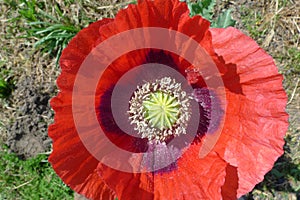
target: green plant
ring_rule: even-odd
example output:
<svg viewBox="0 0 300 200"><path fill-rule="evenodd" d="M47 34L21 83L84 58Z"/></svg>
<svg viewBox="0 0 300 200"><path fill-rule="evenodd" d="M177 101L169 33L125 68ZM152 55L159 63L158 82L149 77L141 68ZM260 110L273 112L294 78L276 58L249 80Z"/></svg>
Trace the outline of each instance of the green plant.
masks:
<svg viewBox="0 0 300 200"><path fill-rule="evenodd" d="M5 61L0 61L0 67L2 67L2 69L0 71L0 98L3 99L8 99L12 92L15 86L14 87L14 82L12 76L11 78L11 73L13 73L9 70L3 69L4 64L5 66Z"/></svg>
<svg viewBox="0 0 300 200"><path fill-rule="evenodd" d="M1 62L0 60L0 99L8 99L10 96L15 87L14 83L13 74L12 70L10 70L6 69L6 60L2 60Z"/></svg>
<svg viewBox="0 0 300 200"><path fill-rule="evenodd" d="M73 199L73 194L72 190L65 185L57 176L48 162L46 155L39 155L34 158L31 158L27 160L22 160L15 155L9 152L7 147L4 146L0 152L0 199L54 199L52 200L61 199Z"/></svg>
<svg viewBox="0 0 300 200"><path fill-rule="evenodd" d="M216 21L213 21L212 26L212 27L221 28L225 28L230 26L234 26L236 22L236 21L232 19L231 14L231 10L225 10L224 12L219 15Z"/></svg>
<svg viewBox="0 0 300 200"><path fill-rule="evenodd" d="M190 15L192 16L199 15L203 16L205 18L210 21L212 20L214 7L216 3L216 1L214 0L200 0L196 2L191 2L190 0L186 0L186 2L190 11Z"/></svg>
<svg viewBox="0 0 300 200"><path fill-rule="evenodd" d="M290 60L290 65L292 66L290 66L292 73L297 74L299 75L300 73L300 53L299 48L291 48L289 49L288 50L288 57Z"/></svg>
<svg viewBox="0 0 300 200"><path fill-rule="evenodd" d="M1 78L0 79L0 98L5 99L7 99L9 97L13 90L14 86L12 82L11 81L7 81Z"/></svg>
<svg viewBox="0 0 300 200"><path fill-rule="evenodd" d="M214 8L216 4L216 1L214 0L199 0L195 2L191 2L190 0L181 0L182 2L186 2L188 7L190 11L190 14L192 17L196 15L200 15L210 21L212 27L220 28L224 28L235 25L236 21L232 19L230 10L226 10L218 16L216 20L213 19L214 12Z"/></svg>
<svg viewBox="0 0 300 200"><path fill-rule="evenodd" d="M35 0L21 0L21 4L18 4L18 8L19 18L25 21L25 25L22 29L26 34L22 37L28 38L32 38L36 40L34 47L41 50L48 53L56 58L56 63L57 65L62 51L66 46L71 39L76 35L76 33L82 29L82 26L76 25L74 21L64 14L57 3L53 4L53 8L51 13L44 11L46 6L44 2L38 2Z"/></svg>

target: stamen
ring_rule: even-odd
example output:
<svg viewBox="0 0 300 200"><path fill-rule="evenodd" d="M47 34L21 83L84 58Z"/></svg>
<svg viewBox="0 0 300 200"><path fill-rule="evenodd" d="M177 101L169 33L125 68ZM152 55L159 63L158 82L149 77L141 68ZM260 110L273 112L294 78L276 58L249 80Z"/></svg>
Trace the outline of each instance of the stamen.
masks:
<svg viewBox="0 0 300 200"><path fill-rule="evenodd" d="M154 82L149 82L137 87L137 90L133 94L129 104L130 104L128 112L130 116L129 118L136 131L140 134L142 138L146 138L150 141L156 140L157 142L161 142L172 136L177 136L181 134L186 134L186 128L191 115L190 102L190 97L181 88L181 84L177 82L169 77L164 77L166 78L159 79Z"/></svg>

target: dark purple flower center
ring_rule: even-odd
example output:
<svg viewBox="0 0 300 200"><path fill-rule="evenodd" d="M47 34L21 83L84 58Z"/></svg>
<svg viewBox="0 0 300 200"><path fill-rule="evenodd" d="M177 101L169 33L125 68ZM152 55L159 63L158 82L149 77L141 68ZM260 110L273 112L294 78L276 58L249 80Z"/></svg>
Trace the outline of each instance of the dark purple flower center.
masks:
<svg viewBox="0 0 300 200"><path fill-rule="evenodd" d="M149 156L143 157L143 162L149 169L154 168L155 162L169 163L168 157L175 156L173 152L182 152L187 147L187 143L191 144L199 142L208 131L208 126L218 127L223 112L218 104L220 103L216 94L212 91L207 89L200 76L197 78L198 82L191 83L186 80L184 84L169 76L155 77L155 74L149 74L149 80L145 79L144 85L136 85L136 89L131 95L131 100L128 102L121 101L127 109L127 111L118 113L123 118L122 122L129 124L131 123L132 129L136 134L129 133L120 128L114 118L112 111L112 94L116 83L112 83L110 88L107 89L101 97L100 105L96 108L99 122L107 137L118 147L128 151L137 153L152 152L154 157ZM179 58L170 53L160 50L150 49L146 55L144 63L163 64L179 72L183 77L188 77L187 68L191 66L188 62L184 61L179 62ZM196 133L190 133L189 122L194 120L196 115L198 119L197 124ZM165 167L156 172L166 172L176 168L176 160ZM213 104L220 109L219 116L211 116L212 106ZM176 84L182 84L179 92L169 88L175 88ZM180 143L171 143L174 138L179 138ZM185 91L186 85L192 88L192 92ZM161 81L168 81L167 87L161 85ZM198 107L189 106L189 101ZM126 82L121 86L126 88ZM153 151L155 149L160 151ZM179 94L185 94L180 96Z"/></svg>

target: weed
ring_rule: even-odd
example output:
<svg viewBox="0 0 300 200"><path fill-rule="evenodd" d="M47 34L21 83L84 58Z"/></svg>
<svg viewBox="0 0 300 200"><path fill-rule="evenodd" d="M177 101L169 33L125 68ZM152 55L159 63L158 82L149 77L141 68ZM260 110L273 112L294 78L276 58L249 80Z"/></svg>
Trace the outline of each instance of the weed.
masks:
<svg viewBox="0 0 300 200"><path fill-rule="evenodd" d="M38 155L37 157L26 160L22 160L15 155L9 152L5 145L0 152L0 199L73 199L73 194L72 190L67 187L57 176L50 165L47 161L47 155Z"/></svg>
<svg viewBox="0 0 300 200"><path fill-rule="evenodd" d="M5 99L7 99L10 95L12 91L14 86L13 85L11 82L5 81L5 80L0 78L0 98Z"/></svg>
<svg viewBox="0 0 300 200"><path fill-rule="evenodd" d="M196 15L200 15L210 21L212 27L220 28L224 28L235 25L236 21L233 20L231 16L231 12L230 10L226 10L218 16L216 20L213 19L214 12L214 8L216 4L216 0L199 0L195 2L193 2L190 0L181 0L182 2L186 2L188 7L190 11L190 16L192 17Z"/></svg>
<svg viewBox="0 0 300 200"><path fill-rule="evenodd" d="M230 26L234 26L236 22L236 21L232 19L231 14L231 10L225 10L224 12L219 15L216 21L213 21L212 26L212 27L221 28L225 28Z"/></svg>
<svg viewBox="0 0 300 200"><path fill-rule="evenodd" d="M9 76L11 72L8 70L0 70L0 98L3 99L8 99L10 96L14 88L15 88L13 78ZM1 66L5 64L5 62L1 62L0 65Z"/></svg>
<svg viewBox="0 0 300 200"><path fill-rule="evenodd" d="M61 10L58 3L54 4L51 12L46 8L47 6L45 2L38 2L35 0L20 0L16 2L12 1L8 2L10 6L14 6L18 11L19 15L17 18L11 19L12 23L23 19L25 26L21 27L17 27L25 34L21 38L28 38L36 40L34 44L34 48L38 50L42 50L42 52L47 53L56 58L56 63L57 65L62 51L68 44L68 42L83 28L79 25L78 25Z"/></svg>
<svg viewBox="0 0 300 200"><path fill-rule="evenodd" d="M287 55L290 60L290 62L288 68L288 70L289 68L291 73L300 75L300 52L298 48L290 48L289 50L288 48L288 53Z"/></svg>
<svg viewBox="0 0 300 200"><path fill-rule="evenodd" d="M242 22L246 29L249 31L250 35L250 36L260 43L263 43L260 41L258 41L264 35L264 30L262 30L261 26L263 19L262 15L259 13L254 13L251 9L243 7L242 6L241 11L243 14Z"/></svg>

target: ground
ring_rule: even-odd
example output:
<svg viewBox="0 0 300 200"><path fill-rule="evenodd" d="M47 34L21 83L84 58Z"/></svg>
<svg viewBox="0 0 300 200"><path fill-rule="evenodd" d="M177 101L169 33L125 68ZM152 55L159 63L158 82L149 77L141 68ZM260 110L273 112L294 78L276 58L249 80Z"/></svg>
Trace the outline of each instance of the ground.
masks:
<svg viewBox="0 0 300 200"><path fill-rule="evenodd" d="M59 49L55 49L50 53L45 52L45 46L38 44L42 36L36 32L32 32L33 22L40 21L46 21L52 23L63 20L74 28L74 32L86 26L91 22L107 17L114 17L117 10L126 6L126 1L107 0L101 1L46 0L42 1L5 0L0 2L1 15L0 20L0 39L2 46L0 50L0 78L11 84L12 88L12 95L0 99L0 162L0 199L24 199L24 195L31 195L30 188L34 187L36 182L46 184L55 182L57 186L54 192L58 195L54 199L60 196L71 198L72 193L57 177L45 160L51 151L51 141L47 135L47 126L53 122L54 114L49 105L49 100L58 93L55 81L60 72L56 59L56 54ZM290 116L289 120L290 126L286 138L285 153L276 163L272 171L267 174L264 181L256 186L252 192L243 197L243 199L289 199L293 200L300 199L300 77L300 0L268 0L252 1L248 0L234 1L224 1L218 0L215 9L215 18L223 9L232 9L233 18L237 21L236 27L256 40L275 60L280 72L284 77L283 83L289 99L287 110ZM40 10L54 17L54 19L45 16ZM49 170L47 176L43 174L45 169ZM39 190L41 193L45 192L46 187ZM42 193L38 198L43 198Z"/></svg>

